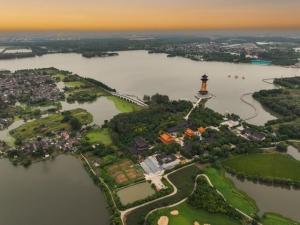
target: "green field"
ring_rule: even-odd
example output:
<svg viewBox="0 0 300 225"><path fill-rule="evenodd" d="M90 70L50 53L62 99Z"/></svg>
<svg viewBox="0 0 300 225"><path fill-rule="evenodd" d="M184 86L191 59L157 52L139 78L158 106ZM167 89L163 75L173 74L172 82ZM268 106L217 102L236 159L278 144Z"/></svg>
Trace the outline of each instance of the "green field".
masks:
<svg viewBox="0 0 300 225"><path fill-rule="evenodd" d="M11 135L15 138L18 139L23 140L38 136L45 135L51 132L56 132L62 130L68 130L70 129L70 125L66 122L62 122L63 118L64 118L62 114L60 113L56 113L44 118L34 120L26 123L15 129L11 131ZM92 122L93 120L92 115L85 110L83 109L76 109L70 111L72 116L76 118L80 121L81 124L88 124Z"/></svg>
<svg viewBox="0 0 300 225"><path fill-rule="evenodd" d="M280 215L272 213L265 213L261 221L263 225L299 225L300 223L293 221L287 218L283 217Z"/></svg>
<svg viewBox="0 0 300 225"><path fill-rule="evenodd" d="M211 168L206 168L204 172L206 173L217 190L219 190L224 196L230 205L231 205L235 208L237 208L249 215L254 216L258 210L258 209L254 200L241 191L237 190L234 185L232 181L225 177L224 171L218 171L217 169Z"/></svg>
<svg viewBox="0 0 300 225"><path fill-rule="evenodd" d="M112 141L109 130L106 128L102 129L93 129L89 131L88 132L85 137L89 144L103 144L107 146L111 145L112 143Z"/></svg>
<svg viewBox="0 0 300 225"><path fill-rule="evenodd" d="M222 165L231 169L237 173L241 173L248 176L252 176L264 178L279 179L288 179L296 181L300 181L300 162L287 155L276 153L267 153L263 154L240 155L224 161Z"/></svg>
<svg viewBox="0 0 300 225"><path fill-rule="evenodd" d="M84 87L85 85L83 82L79 81L74 81L72 82L65 82L65 86L70 87L76 88L75 87L77 88L80 87Z"/></svg>
<svg viewBox="0 0 300 225"><path fill-rule="evenodd" d="M203 210L195 209L190 206L186 203L183 203L175 207L166 209L159 210L159 211L154 213L149 217L148 221L149 221L151 225L156 225L158 220L161 216L168 216L169 218L169 225L193 225L195 221L199 222L201 225L205 224L218 225L236 225L240 224L239 221L234 220L230 218L227 216L219 214L212 214L207 212ZM173 210L178 210L180 215L174 216L169 213Z"/></svg>
<svg viewBox="0 0 300 225"><path fill-rule="evenodd" d="M113 102L118 110L121 112L125 113L130 112L137 111L142 109L143 108L137 105L126 101L114 96L108 96L107 98Z"/></svg>
<svg viewBox="0 0 300 225"><path fill-rule="evenodd" d="M60 80L60 81L64 81L62 80L64 79L66 75L61 73L56 73L52 75L54 77Z"/></svg>
<svg viewBox="0 0 300 225"><path fill-rule="evenodd" d="M173 204L185 198L191 194L194 187L195 180L195 176L200 173L200 169L193 165L192 166L186 167L170 175L169 176L170 181L177 187L178 191L176 194L168 198L163 199L153 203L137 209L130 213L126 218L127 224L133 225L137 225L141 224L144 220L145 216L152 210L160 207L167 206L171 204Z"/></svg>

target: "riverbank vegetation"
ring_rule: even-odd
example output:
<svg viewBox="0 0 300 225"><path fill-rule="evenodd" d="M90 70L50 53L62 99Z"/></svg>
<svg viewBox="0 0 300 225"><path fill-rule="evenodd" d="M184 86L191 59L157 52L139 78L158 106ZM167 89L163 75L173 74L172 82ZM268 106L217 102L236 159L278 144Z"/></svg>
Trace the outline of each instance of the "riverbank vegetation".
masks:
<svg viewBox="0 0 300 225"><path fill-rule="evenodd" d="M265 225L299 225L300 223L284 217L278 214L272 213L265 213L262 218L261 221L262 224Z"/></svg>
<svg viewBox="0 0 300 225"><path fill-rule="evenodd" d="M278 78L274 79L274 84L282 86L280 89L264 90L259 91L254 93L253 97L257 100L267 109L276 116L280 118L279 119L267 122L266 126L271 130L275 132L281 140L294 139L300 139L300 84L300 77L291 77L287 78Z"/></svg>
<svg viewBox="0 0 300 225"><path fill-rule="evenodd" d="M127 113L141 110L142 108L142 107L135 104L121 99L115 96L108 96L107 99L111 100L119 111L123 113Z"/></svg>
<svg viewBox="0 0 300 225"><path fill-rule="evenodd" d="M212 167L211 167L204 169L204 172L209 178L216 189L220 191L231 206L238 209L242 211L250 216L254 217L258 211L258 209L254 200L249 197L248 195L243 192L238 190L230 179L226 178L225 175L224 171L221 169L216 169Z"/></svg>
<svg viewBox="0 0 300 225"><path fill-rule="evenodd" d="M228 172L236 175L240 178L244 178L256 181L259 181L271 184L289 185L293 185L296 187L300 187L300 175L298 171L300 171L300 162L296 160L289 156L279 153L267 153L263 154L253 154L236 156L226 160L222 162L222 164Z"/></svg>

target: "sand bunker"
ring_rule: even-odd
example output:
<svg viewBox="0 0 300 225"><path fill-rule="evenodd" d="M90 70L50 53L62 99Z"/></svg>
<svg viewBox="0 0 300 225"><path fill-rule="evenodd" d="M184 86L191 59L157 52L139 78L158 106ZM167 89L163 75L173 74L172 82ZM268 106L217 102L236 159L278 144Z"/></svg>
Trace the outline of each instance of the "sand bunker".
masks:
<svg viewBox="0 0 300 225"><path fill-rule="evenodd" d="M169 218L166 216L161 216L158 221L157 224L160 225L168 225L169 223Z"/></svg>
<svg viewBox="0 0 300 225"><path fill-rule="evenodd" d="M179 211L178 210L174 210L169 213L174 216L175 216L179 215Z"/></svg>

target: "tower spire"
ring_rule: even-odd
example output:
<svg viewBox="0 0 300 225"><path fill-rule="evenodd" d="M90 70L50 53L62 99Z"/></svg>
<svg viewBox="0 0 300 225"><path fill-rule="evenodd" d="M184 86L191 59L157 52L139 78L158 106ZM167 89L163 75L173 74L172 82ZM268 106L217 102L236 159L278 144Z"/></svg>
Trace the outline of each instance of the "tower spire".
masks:
<svg viewBox="0 0 300 225"><path fill-rule="evenodd" d="M207 86L208 76L205 74L204 74L201 79L202 83L201 82L201 87L199 92L201 95L205 95L208 94Z"/></svg>

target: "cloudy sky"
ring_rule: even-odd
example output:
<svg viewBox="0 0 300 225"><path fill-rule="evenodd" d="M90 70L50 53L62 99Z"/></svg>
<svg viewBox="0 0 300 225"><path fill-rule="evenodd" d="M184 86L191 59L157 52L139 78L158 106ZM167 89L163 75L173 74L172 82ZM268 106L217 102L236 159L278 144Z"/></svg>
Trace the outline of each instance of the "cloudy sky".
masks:
<svg viewBox="0 0 300 225"><path fill-rule="evenodd" d="M185 30L206 29L247 28L300 28L300 0L46 0L0 0L1 9L0 16L0 30Z"/></svg>

